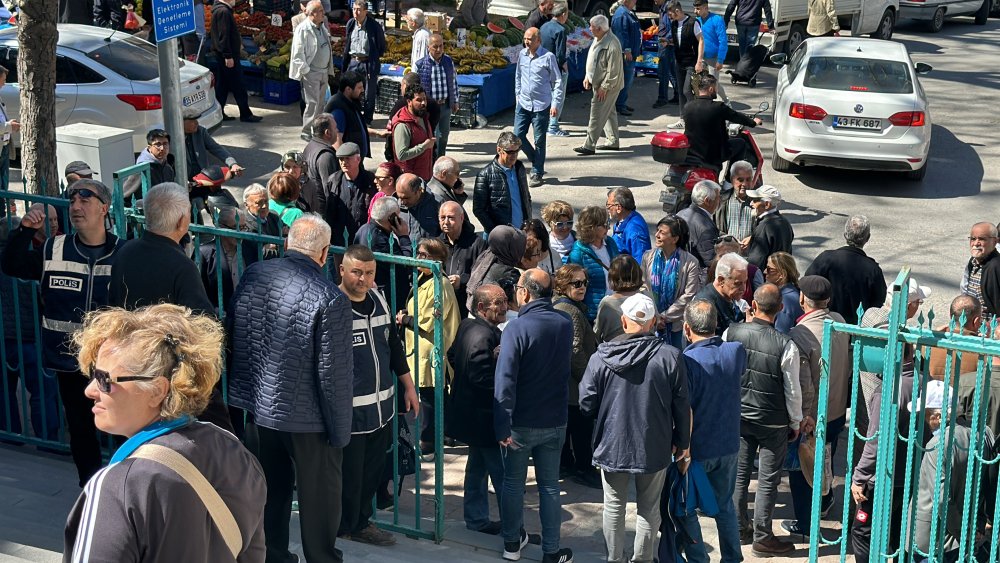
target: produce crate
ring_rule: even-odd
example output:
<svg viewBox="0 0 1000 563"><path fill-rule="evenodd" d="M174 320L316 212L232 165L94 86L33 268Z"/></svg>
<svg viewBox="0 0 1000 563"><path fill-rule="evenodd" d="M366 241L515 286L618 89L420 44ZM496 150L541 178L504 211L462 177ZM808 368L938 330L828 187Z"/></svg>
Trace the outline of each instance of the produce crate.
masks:
<svg viewBox="0 0 1000 563"><path fill-rule="evenodd" d="M264 78L272 80L281 81L289 79L289 69L288 65L272 66L273 65L264 64Z"/></svg>
<svg viewBox="0 0 1000 563"><path fill-rule="evenodd" d="M262 96L264 89L264 77L262 69L259 67L252 66L250 67L243 67L244 84L245 84L248 95L258 96Z"/></svg>
<svg viewBox="0 0 1000 563"><path fill-rule="evenodd" d="M381 77L378 82L376 104L375 112L388 115L398 101L400 94L400 82L398 79L394 80L387 77Z"/></svg>
<svg viewBox="0 0 1000 563"><path fill-rule="evenodd" d="M287 81L280 81L264 79L264 101L270 103L281 105L286 105L298 102L300 99L300 83L297 81L285 80Z"/></svg>
<svg viewBox="0 0 1000 563"><path fill-rule="evenodd" d="M451 118L451 125L466 128L474 128L477 124L477 112L480 89L469 87L459 87L458 110L452 113Z"/></svg>
<svg viewBox="0 0 1000 563"><path fill-rule="evenodd" d="M637 59L635 66L636 75L657 75L659 66L658 61L658 50L646 50L644 49L640 55L641 60Z"/></svg>

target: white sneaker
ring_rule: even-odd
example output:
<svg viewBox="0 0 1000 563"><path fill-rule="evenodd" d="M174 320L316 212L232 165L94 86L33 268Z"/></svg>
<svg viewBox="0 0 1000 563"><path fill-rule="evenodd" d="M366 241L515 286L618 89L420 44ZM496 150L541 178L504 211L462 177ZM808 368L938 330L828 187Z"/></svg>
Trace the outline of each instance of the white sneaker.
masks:
<svg viewBox="0 0 1000 563"><path fill-rule="evenodd" d="M685 123L683 119L682 119L668 126L669 129L684 129L685 127Z"/></svg>

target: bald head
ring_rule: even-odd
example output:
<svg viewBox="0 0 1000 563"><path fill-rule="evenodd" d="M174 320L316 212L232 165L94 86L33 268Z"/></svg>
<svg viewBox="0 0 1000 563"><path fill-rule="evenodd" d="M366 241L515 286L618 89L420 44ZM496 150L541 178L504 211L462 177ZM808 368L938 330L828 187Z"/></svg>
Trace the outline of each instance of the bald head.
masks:
<svg viewBox="0 0 1000 563"><path fill-rule="evenodd" d="M448 200L440 205L438 215L441 232L448 236L451 241L455 241L461 235L465 218L465 213L463 207L455 201Z"/></svg>
<svg viewBox="0 0 1000 563"><path fill-rule="evenodd" d="M491 284L484 284L475 290L473 297L473 309L475 316L495 325L502 323L506 318L508 300L505 292L499 285Z"/></svg>
<svg viewBox="0 0 1000 563"><path fill-rule="evenodd" d="M36 238L43 239L47 237L56 235L59 228L59 222L56 208L52 205L48 205L41 203L34 203L28 208L28 212L33 211L37 211L45 216L47 223L47 228L39 228L36 234Z"/></svg>
<svg viewBox="0 0 1000 563"><path fill-rule="evenodd" d="M535 300L551 298L552 292L552 287L551 278L547 272L537 268L533 268L525 271L522 275L519 282L520 287L516 288L516 295L518 300L518 304L522 306Z"/></svg>
<svg viewBox="0 0 1000 563"><path fill-rule="evenodd" d="M539 29L534 27L531 27L524 31L523 41L525 48L527 48L530 53L534 54L541 45L541 41Z"/></svg>
<svg viewBox="0 0 1000 563"><path fill-rule="evenodd" d="M400 175L396 182L396 196L402 206L407 208L412 207L418 203L422 194L423 186L422 180L414 174L410 173L405 173Z"/></svg>
<svg viewBox="0 0 1000 563"><path fill-rule="evenodd" d="M763 320L768 321L773 323L776 316L782 309L782 301L780 288L775 284L767 283L760 286L754 293L753 298L753 312L754 316Z"/></svg>
<svg viewBox="0 0 1000 563"><path fill-rule="evenodd" d="M981 303L976 297L964 294L962 294L953 299L950 306L950 315L956 326L961 325L964 330L977 331L981 323L983 310Z"/></svg>

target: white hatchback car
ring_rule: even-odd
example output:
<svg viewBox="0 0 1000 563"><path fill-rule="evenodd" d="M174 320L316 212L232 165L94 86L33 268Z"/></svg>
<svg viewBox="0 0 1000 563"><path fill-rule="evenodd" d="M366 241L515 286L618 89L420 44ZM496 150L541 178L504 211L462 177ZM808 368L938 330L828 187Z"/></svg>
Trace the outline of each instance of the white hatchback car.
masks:
<svg viewBox="0 0 1000 563"><path fill-rule="evenodd" d="M93 26L60 24L56 54L56 126L74 123L89 123L132 130L134 151L139 153L147 145L145 135L151 129L163 127L157 51L155 45L127 34ZM206 67L182 59L180 66L182 106L199 111L199 123L208 129L222 122L222 111L215 97L214 76ZM11 117L19 115L17 59L19 50L15 28L0 30L0 64L8 70L7 83L0 91ZM13 139L16 146L20 144L20 137L15 135Z"/></svg>
<svg viewBox="0 0 1000 563"><path fill-rule="evenodd" d="M776 85L774 111L775 129L772 165L775 171L786 172L794 165L813 165L864 170L904 171L909 179L920 181L926 173L932 126L929 104L916 75L931 71L930 65L918 63L915 67L904 44L872 38L808 38L788 57L783 54L772 55L772 61L784 65L779 71Z"/></svg>

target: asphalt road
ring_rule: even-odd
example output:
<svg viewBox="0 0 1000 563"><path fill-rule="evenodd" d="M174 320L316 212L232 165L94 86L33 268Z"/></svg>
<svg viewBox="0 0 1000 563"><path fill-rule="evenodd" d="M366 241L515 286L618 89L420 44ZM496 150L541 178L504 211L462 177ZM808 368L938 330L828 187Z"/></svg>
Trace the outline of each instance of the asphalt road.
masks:
<svg viewBox="0 0 1000 563"><path fill-rule="evenodd" d="M754 130L767 163L764 172L765 182L777 186L787 200L781 209L793 224L797 235L792 249L802 271L820 251L841 245L845 217L858 212L869 215L873 234L866 251L880 262L888 278L893 279L903 266L911 266L914 277L934 290L928 304L943 312L956 292L967 257L967 230L975 221L998 221L996 182L1000 176L1000 115L994 109L1000 105L1000 71L996 70L996 55L1000 40L1000 20L993 19L985 26L974 25L971 18L950 19L940 34L928 34L915 22L901 21L894 39L906 44L914 60L932 65L934 70L920 79L930 99L934 130L927 176L920 184L892 174L811 168L791 174L777 174L769 167L772 136L770 115L763 115L765 125ZM676 107L653 111L657 85L656 78L636 78L629 104L638 109L632 119L622 123L621 150L582 158L571 150L582 143L589 107L590 93L570 95L562 121L572 137L549 138L545 186L531 190L535 209L554 199L568 200L577 210L586 205L603 205L608 187L623 186L633 188L641 213L652 226L663 214L658 199L664 166L652 160L649 139L677 119ZM250 172L235 185L242 187L255 179L264 182L286 149L300 147L297 107L263 104L253 97L266 121L258 125L226 124L216 132L216 139L229 146ZM514 123L512 110L493 117L486 128L452 131L448 152L462 163L464 180L471 190L476 172L494 156L496 136ZM776 68L763 68L756 88L728 86L737 109L756 108L760 101L772 102ZM374 143L374 163L381 162L382 144ZM385 124L385 116L379 116L375 124Z"/></svg>

